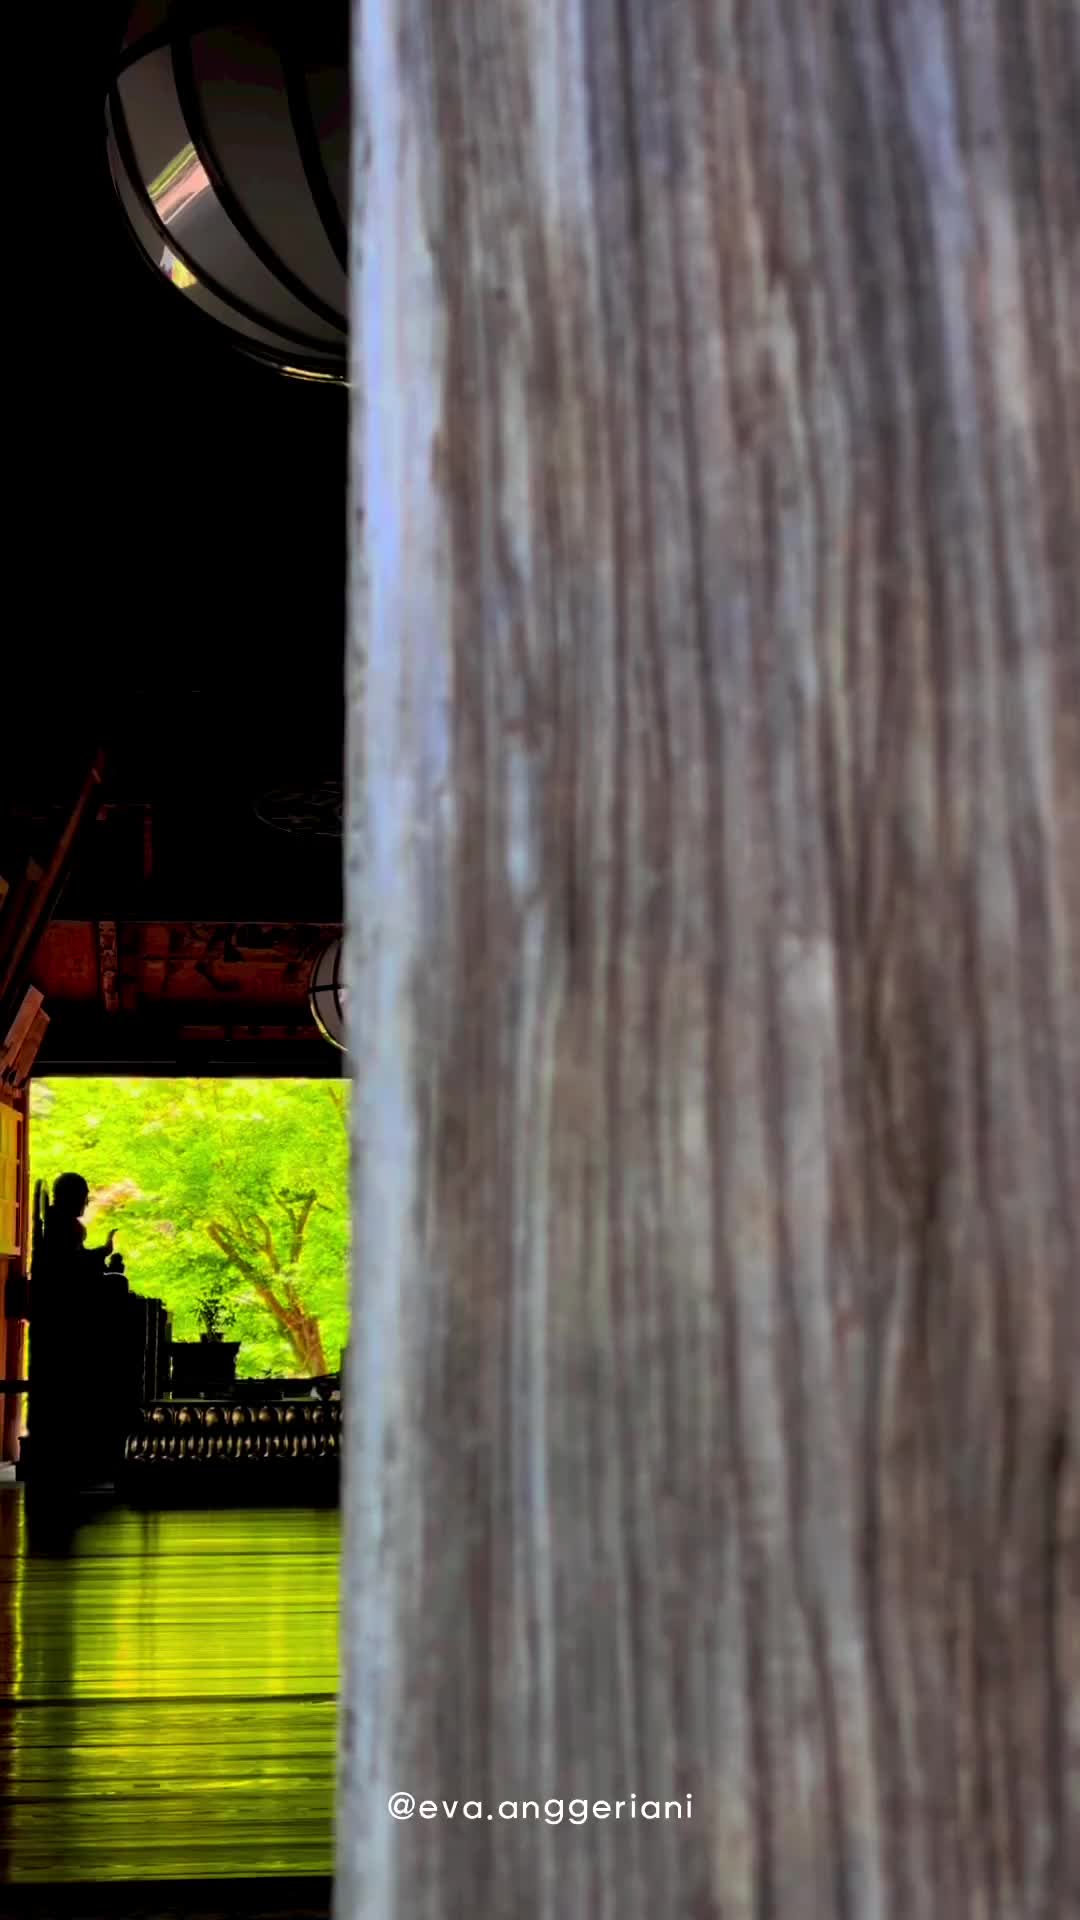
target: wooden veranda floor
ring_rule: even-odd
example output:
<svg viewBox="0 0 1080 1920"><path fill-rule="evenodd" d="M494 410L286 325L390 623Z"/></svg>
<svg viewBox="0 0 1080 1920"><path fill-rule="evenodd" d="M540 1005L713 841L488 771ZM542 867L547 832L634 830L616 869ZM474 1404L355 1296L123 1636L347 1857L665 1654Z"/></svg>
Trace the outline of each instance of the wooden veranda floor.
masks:
<svg viewBox="0 0 1080 1920"><path fill-rule="evenodd" d="M259 1910L250 1883L289 1882L307 1898L331 1872L336 1713L339 1515L330 1509L135 1513L102 1501L42 1530L22 1488L0 1487L0 1884L25 1907L45 1884L99 1887L101 1911L126 1905L125 1887L230 1880L244 1912ZM266 1910L282 1910L289 1904L279 1896ZM221 1912L234 1910L222 1887Z"/></svg>

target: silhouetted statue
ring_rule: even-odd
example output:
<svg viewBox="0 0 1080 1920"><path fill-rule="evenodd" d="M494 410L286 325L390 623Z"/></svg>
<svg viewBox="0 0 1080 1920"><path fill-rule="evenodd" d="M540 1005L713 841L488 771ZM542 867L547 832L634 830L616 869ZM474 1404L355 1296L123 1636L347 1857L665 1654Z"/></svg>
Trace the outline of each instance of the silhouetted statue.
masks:
<svg viewBox="0 0 1080 1920"><path fill-rule="evenodd" d="M59 1271L70 1265L71 1273L104 1272L113 1251L116 1230L111 1231L103 1247L92 1249L86 1247L86 1229L81 1218L89 1202L89 1187L84 1178L76 1173L64 1173L55 1181L51 1205L45 1196L42 1183L38 1183L37 1198L41 1208L41 1233L40 1244L46 1267Z"/></svg>
<svg viewBox="0 0 1080 1920"><path fill-rule="evenodd" d="M115 1232L100 1247L88 1248L82 1217L89 1200L89 1187L80 1174L65 1173L55 1182L51 1204L40 1181L35 1191L35 1218L30 1300L30 1402L31 1474L35 1477L86 1485L111 1474L115 1444L121 1316L128 1289L121 1258L113 1252Z"/></svg>

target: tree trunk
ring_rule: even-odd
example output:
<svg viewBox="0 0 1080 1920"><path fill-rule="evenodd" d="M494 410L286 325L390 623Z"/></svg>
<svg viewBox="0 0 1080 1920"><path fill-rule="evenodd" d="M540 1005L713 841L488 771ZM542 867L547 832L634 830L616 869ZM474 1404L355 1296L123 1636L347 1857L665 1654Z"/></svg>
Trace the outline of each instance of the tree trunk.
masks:
<svg viewBox="0 0 1080 1920"><path fill-rule="evenodd" d="M1080 1365L1080 8L1055 0L356 0L350 899L357 1179L347 1507L346 1693L338 1915L355 1920L1060 1920L1078 1898L1080 1535L1075 1388ZM395 1790L458 1808L394 1821Z"/></svg>
<svg viewBox="0 0 1080 1920"><path fill-rule="evenodd" d="M318 1377L326 1374L328 1370L321 1335L319 1317L306 1314L300 1308L290 1312L290 1335L299 1364L301 1375Z"/></svg>

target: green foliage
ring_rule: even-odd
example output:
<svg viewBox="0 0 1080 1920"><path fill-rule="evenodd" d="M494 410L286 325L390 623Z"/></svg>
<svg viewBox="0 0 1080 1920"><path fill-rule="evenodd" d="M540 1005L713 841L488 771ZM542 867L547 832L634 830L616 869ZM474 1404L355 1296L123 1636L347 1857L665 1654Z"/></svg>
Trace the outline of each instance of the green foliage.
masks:
<svg viewBox="0 0 1080 1920"><path fill-rule="evenodd" d="M62 1171L78 1171L89 1183L88 1244L97 1245L113 1227L134 1290L162 1298L172 1314L176 1339L197 1339L206 1328L199 1320L200 1302L215 1297L236 1314L229 1336L242 1340L237 1371L243 1377L294 1374L336 1367L347 1336L348 1205L347 1087L341 1082L307 1081L92 1079L59 1079L33 1083L31 1150L33 1176L52 1183Z"/></svg>
<svg viewBox="0 0 1080 1920"><path fill-rule="evenodd" d="M224 1272L210 1282L194 1303L201 1337L213 1341L220 1341L236 1324L236 1312L231 1302L230 1289Z"/></svg>

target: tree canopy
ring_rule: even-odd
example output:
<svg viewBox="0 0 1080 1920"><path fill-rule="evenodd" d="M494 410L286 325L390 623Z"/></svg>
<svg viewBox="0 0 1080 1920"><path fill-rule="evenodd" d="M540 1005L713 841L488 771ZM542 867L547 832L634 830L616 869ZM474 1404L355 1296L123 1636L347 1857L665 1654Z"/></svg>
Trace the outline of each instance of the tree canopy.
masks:
<svg viewBox="0 0 1080 1920"><path fill-rule="evenodd" d="M62 1079L35 1081L32 1095L31 1156L33 1177L52 1183L62 1171L79 1171L89 1183L88 1239L97 1244L114 1227L133 1290L162 1299L173 1316L174 1338L196 1339L200 1331L197 1303L220 1286L236 1317L228 1337L240 1339L239 1376L314 1374L337 1367L347 1335L348 1179L347 1089L342 1083L319 1081L107 1079Z"/></svg>

